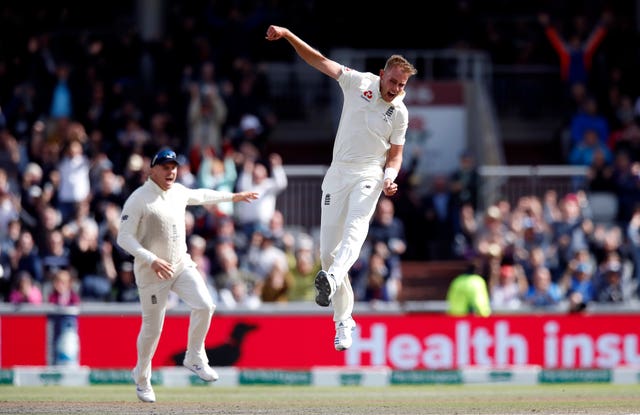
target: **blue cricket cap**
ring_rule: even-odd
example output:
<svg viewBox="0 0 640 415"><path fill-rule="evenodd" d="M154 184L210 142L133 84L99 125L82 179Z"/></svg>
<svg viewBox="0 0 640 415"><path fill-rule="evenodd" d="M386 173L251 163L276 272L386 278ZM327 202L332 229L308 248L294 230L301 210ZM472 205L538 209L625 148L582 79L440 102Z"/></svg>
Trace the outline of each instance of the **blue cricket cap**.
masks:
<svg viewBox="0 0 640 415"><path fill-rule="evenodd" d="M178 157L174 151L169 149L165 149L158 152L153 158L151 162L151 167L169 162L173 162L179 165Z"/></svg>

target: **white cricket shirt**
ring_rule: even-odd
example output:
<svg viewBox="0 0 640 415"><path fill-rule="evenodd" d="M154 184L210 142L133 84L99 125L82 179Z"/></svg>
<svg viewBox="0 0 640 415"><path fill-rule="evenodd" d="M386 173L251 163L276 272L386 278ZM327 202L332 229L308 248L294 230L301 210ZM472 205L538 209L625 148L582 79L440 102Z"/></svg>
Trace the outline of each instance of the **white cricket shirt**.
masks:
<svg viewBox="0 0 640 415"><path fill-rule="evenodd" d="M185 210L188 205L200 205L232 201L233 194L229 192L222 192L209 189L190 189L178 183L174 183L171 188L165 191L149 178L147 181L130 195L123 207L117 241L121 247L134 256L134 271L136 275L136 280L139 284L144 283L138 278L150 278L149 272L151 263L158 257L172 264L176 275L184 265L193 263L187 251L185 217Z"/></svg>
<svg viewBox="0 0 640 415"><path fill-rule="evenodd" d="M383 100L380 95L380 77L371 73L362 73L343 66L342 73L338 79L339 84L343 91L344 99L342 112L333 148L333 161L341 163L359 164L384 166L387 154L391 144L404 145L406 132L408 127L408 111L402 100L405 95L404 91L390 103Z"/></svg>

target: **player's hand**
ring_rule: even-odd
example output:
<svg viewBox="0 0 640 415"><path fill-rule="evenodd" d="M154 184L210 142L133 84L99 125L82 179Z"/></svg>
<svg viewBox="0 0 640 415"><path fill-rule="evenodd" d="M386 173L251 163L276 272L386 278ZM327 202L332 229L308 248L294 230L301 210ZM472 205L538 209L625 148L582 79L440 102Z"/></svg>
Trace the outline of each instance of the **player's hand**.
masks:
<svg viewBox="0 0 640 415"><path fill-rule="evenodd" d="M232 200L234 202L250 202L259 198L259 193L250 191L246 191L244 192L234 193Z"/></svg>
<svg viewBox="0 0 640 415"><path fill-rule="evenodd" d="M386 179L385 181L384 179L383 189L383 193L387 196L392 196L396 193L398 189L398 185L390 180L391 179Z"/></svg>
<svg viewBox="0 0 640 415"><path fill-rule="evenodd" d="M273 25L270 25L266 33L266 39L271 41L280 39L284 37L287 30L285 28Z"/></svg>
<svg viewBox="0 0 640 415"><path fill-rule="evenodd" d="M164 280L169 279L173 276L173 269L172 265L168 262L158 257L151 265L151 267L159 278Z"/></svg>

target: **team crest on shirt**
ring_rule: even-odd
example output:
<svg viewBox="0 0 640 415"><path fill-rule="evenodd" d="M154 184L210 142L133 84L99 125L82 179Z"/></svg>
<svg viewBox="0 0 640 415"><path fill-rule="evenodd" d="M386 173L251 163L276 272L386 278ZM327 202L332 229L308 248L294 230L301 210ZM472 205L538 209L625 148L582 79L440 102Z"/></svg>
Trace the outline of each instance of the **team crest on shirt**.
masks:
<svg viewBox="0 0 640 415"><path fill-rule="evenodd" d="M362 98L369 102L370 102L373 96L373 92L371 90L367 90L363 92L361 96L362 96Z"/></svg>
<svg viewBox="0 0 640 415"><path fill-rule="evenodd" d="M126 221L128 219L128 215L123 215L121 219L122 222Z"/></svg>

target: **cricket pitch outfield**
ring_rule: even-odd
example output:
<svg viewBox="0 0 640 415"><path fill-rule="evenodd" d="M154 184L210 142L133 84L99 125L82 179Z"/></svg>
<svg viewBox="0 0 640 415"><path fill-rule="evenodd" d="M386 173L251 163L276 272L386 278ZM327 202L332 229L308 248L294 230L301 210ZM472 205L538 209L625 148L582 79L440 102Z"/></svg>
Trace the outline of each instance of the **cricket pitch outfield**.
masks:
<svg viewBox="0 0 640 415"><path fill-rule="evenodd" d="M0 386L0 414L115 414L119 415L158 414L258 414L333 415L337 413L357 415L408 414L485 414L489 415L516 414L544 415L549 414L640 414L640 385L589 384L523 385L441 385L372 387L354 386L331 387L297 386L243 386L227 388L213 386L168 387L159 386L155 388L158 401L152 405L137 401L133 385L71 387L67 386Z"/></svg>

